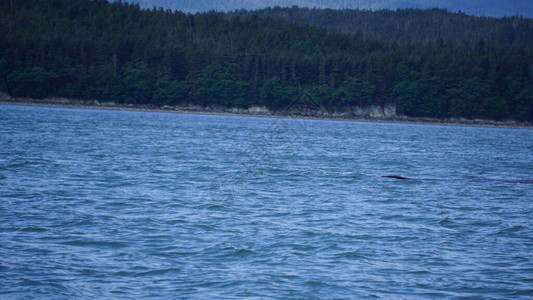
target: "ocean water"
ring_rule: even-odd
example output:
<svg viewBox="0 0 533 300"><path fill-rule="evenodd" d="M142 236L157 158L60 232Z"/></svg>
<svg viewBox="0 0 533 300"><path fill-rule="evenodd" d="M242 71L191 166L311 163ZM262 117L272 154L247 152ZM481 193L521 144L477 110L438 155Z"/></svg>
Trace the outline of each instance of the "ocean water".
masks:
<svg viewBox="0 0 533 300"><path fill-rule="evenodd" d="M349 122L71 109L38 107L0 106L0 298L13 299L53 298L108 298L127 299L150 298L265 298L292 299L415 298L531 298L533 294L533 186L524 180L533 180L533 130ZM406 180L384 177L391 175L411 178Z"/></svg>

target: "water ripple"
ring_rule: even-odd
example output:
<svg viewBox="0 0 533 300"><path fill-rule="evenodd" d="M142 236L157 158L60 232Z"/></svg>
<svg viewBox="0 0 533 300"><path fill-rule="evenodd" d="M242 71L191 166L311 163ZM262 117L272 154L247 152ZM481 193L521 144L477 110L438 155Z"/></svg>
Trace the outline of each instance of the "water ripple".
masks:
<svg viewBox="0 0 533 300"><path fill-rule="evenodd" d="M525 183L533 176L533 131L521 130L409 125L274 119L0 106L0 239L0 297L20 299L33 298L271 298L288 299L419 298L530 298L533 294L533 221L533 185ZM298 128L298 135L288 140L288 134Z"/></svg>

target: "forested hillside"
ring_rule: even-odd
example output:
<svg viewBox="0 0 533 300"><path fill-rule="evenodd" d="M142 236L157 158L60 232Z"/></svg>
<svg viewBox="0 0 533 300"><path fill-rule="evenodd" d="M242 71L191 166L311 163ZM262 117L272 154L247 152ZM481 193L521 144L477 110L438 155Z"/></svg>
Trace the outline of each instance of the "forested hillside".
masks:
<svg viewBox="0 0 533 300"><path fill-rule="evenodd" d="M171 0L126 0L130 3L138 3L144 8L162 7L168 9L194 13L199 12L207 12L213 10L226 12L243 9L254 10L277 6L284 7L290 7L295 6L311 8L317 8L374 10L421 9L429 9L438 8L447 10L451 12L463 12L470 15L497 17L520 15L527 17L533 17L533 2L525 0L509 0L505 1L497 0L470 0L466 1L452 0L181 0L177 1Z"/></svg>
<svg viewBox="0 0 533 300"><path fill-rule="evenodd" d="M167 105L190 103L209 106L246 107L253 105L265 105L275 110L282 109L304 92L329 111L342 110L348 107L395 103L399 113L410 116L451 117L533 120L533 51L529 48L518 46L492 46L481 39L472 45L452 45L443 42L401 45L368 39L360 35L349 35L252 16L244 18L214 14L189 15L158 10L144 11L139 6L96 0L48 0L0 1L0 88L14 96L39 98L53 96L87 99L111 100L123 103Z"/></svg>
<svg viewBox="0 0 533 300"><path fill-rule="evenodd" d="M227 14L231 16L271 18L288 23L312 26L325 29L333 29L344 33L361 34L366 38L375 39L391 43L397 42L401 44L412 43L422 43L442 41L456 45L473 45L480 39L493 46L514 45L533 46L533 19L516 16L500 18L475 17L459 13L451 13L440 9L422 10L408 9L393 11L384 10L378 11L318 9L311 9L294 7L290 8L275 7L256 11L238 11Z"/></svg>

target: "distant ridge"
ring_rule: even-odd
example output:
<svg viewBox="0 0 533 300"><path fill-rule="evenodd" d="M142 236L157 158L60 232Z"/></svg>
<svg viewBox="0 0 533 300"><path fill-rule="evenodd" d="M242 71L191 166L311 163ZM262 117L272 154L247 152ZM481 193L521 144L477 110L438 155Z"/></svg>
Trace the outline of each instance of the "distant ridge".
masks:
<svg viewBox="0 0 533 300"><path fill-rule="evenodd" d="M338 1L330 0L227 0L223 1L211 0L124 0L122 2L137 3L143 8L161 7L166 9L177 10L192 13L212 11L210 10L225 12L243 9L252 10L275 6L286 7L290 7L295 6L313 8L351 9L374 10L380 10L384 9L391 10L410 8L424 9L435 8L445 9L451 12L462 12L471 15L480 16L499 17L521 15L528 18L533 18L533 1L529 0L509 0L505 1L497 0L470 0L466 1L456 0L342 0Z"/></svg>
<svg viewBox="0 0 533 300"><path fill-rule="evenodd" d="M255 16L267 19L276 19L288 24L297 24L329 30L330 29L349 34L361 34L365 37L391 43L405 44L410 43L443 43L457 45L469 44L473 45L481 39L490 46L521 45L527 47L533 47L533 37L530 33L533 28L533 19L529 18L514 17L496 18L478 17L457 13L453 13L439 9L404 9L393 11L383 10L377 11L318 9L313 9L293 7L289 8L276 7L250 11L238 11L226 13L227 16L236 16L250 18Z"/></svg>

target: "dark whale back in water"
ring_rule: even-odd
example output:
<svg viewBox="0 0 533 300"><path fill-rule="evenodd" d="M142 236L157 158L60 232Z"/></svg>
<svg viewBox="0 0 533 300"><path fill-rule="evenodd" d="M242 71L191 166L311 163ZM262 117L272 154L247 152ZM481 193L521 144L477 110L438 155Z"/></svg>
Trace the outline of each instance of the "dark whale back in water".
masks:
<svg viewBox="0 0 533 300"><path fill-rule="evenodd" d="M533 180L528 179L524 180L516 179L515 180L511 179L468 179L462 180L454 179L454 181L462 181L483 182L499 182L508 183L529 184L533 184ZM380 177L387 178L391 178L401 180L413 180L440 181L449 181L449 179L440 179L418 178L413 178L405 177L397 175L385 175L387 176L382 176Z"/></svg>
<svg viewBox="0 0 533 300"><path fill-rule="evenodd" d="M402 180L407 180L412 178L402 177L404 176L392 175L386 175L388 176L383 176L381 177L388 178L392 178Z"/></svg>

